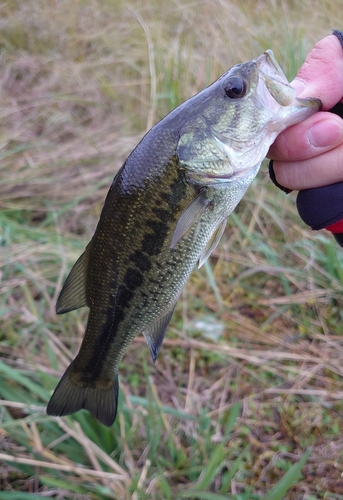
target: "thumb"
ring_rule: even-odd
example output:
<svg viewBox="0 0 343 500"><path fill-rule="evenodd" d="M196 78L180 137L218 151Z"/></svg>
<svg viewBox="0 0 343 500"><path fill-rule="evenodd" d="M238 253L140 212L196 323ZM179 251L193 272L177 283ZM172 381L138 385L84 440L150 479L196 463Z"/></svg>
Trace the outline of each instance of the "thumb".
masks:
<svg viewBox="0 0 343 500"><path fill-rule="evenodd" d="M318 97L322 102L322 110L328 110L342 99L343 79L343 52L341 43L339 37L334 35L329 35L317 43L309 53L295 78L291 84L297 91L297 96L302 98L311 97Z"/></svg>

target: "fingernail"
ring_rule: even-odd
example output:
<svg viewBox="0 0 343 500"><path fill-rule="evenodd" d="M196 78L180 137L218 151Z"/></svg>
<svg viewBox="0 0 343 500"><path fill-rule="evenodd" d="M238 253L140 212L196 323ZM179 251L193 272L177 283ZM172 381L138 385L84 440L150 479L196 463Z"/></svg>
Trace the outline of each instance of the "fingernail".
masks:
<svg viewBox="0 0 343 500"><path fill-rule="evenodd" d="M287 194L291 193L292 191L292 190L283 186L277 181L274 169L274 161L272 160L270 160L269 165L269 172L270 178L274 184L274 185Z"/></svg>
<svg viewBox="0 0 343 500"><path fill-rule="evenodd" d="M331 118L331 117L324 120L321 120L315 123L311 128L308 133L308 139L311 145L315 147L333 147L341 143L343 139L343 121L338 118Z"/></svg>
<svg viewBox="0 0 343 500"><path fill-rule="evenodd" d="M307 84L308 83L303 80L301 80L297 78L296 78L291 82L291 86L296 89L296 95L299 97L303 90L306 88Z"/></svg>

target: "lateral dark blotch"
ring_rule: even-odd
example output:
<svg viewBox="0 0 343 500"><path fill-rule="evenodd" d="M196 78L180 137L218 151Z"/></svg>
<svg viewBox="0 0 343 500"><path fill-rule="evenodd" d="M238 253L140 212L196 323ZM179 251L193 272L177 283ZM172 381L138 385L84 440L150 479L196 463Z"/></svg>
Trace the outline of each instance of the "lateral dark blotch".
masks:
<svg viewBox="0 0 343 500"><path fill-rule="evenodd" d="M126 285L129 290L133 290L138 287L143 283L144 278L142 274L139 270L131 268L128 268L125 275L124 280L125 285Z"/></svg>
<svg viewBox="0 0 343 500"><path fill-rule="evenodd" d="M106 320L101 329L101 334L97 337L92 354L87 363L86 372L84 376L83 382L89 384L89 383L96 384L101 375L102 367L102 363L100 362L99 355L109 344L109 342L113 342L116 336L117 325L123 320L125 315L124 310L120 307L116 307L115 320L115 324L113 321L113 310L107 311Z"/></svg>
<svg viewBox="0 0 343 500"><path fill-rule="evenodd" d="M164 222L170 217L170 211L168 210L157 208L153 211L153 212L155 216L159 219Z"/></svg>
<svg viewBox="0 0 343 500"><path fill-rule="evenodd" d="M128 303L131 299L133 295L133 292L123 285L121 285L118 290L117 295L118 299L118 303L123 304Z"/></svg>
<svg viewBox="0 0 343 500"><path fill-rule="evenodd" d="M172 189L171 194L170 201L169 205L173 213L183 207L183 203L185 198L190 196L191 194L190 188L192 188L188 183L186 179L184 174L181 172L178 179L174 181L173 185L171 187ZM193 186L193 194L194 198L198 194L198 190Z"/></svg>
<svg viewBox="0 0 343 500"><path fill-rule="evenodd" d="M151 263L149 257L148 257L142 252L138 250L137 249L134 253L130 254L129 258L130 258L131 262L133 262L139 270L144 271L148 271L151 267Z"/></svg>
<svg viewBox="0 0 343 500"><path fill-rule="evenodd" d="M155 233L158 236L162 235L166 235L168 232L168 228L165 223L166 222L160 222L156 220L148 220L146 223Z"/></svg>
<svg viewBox="0 0 343 500"><path fill-rule="evenodd" d="M111 308L114 307L115 307L116 302L117 298L116 295L111 293L109 299L108 304Z"/></svg>
<svg viewBox="0 0 343 500"><path fill-rule="evenodd" d="M160 196L159 200L155 200L158 201L159 201L159 204L163 204L161 202L165 202L169 202L170 198L170 192L164 192L166 191L162 192L161 192L159 196ZM158 204L155 201L156 205ZM161 201L160 203L160 199Z"/></svg>
<svg viewBox="0 0 343 500"><path fill-rule="evenodd" d="M160 253L160 248L156 243L156 234L154 233L149 233L144 236L144 237L142 241L142 250L150 256L156 255Z"/></svg>
<svg viewBox="0 0 343 500"><path fill-rule="evenodd" d="M147 226L151 228L154 232L153 234L149 234L144 237L142 244L144 245L148 244L148 249L142 248L150 255L157 255L162 247L169 233L168 227L165 222L159 222L151 219L146 222Z"/></svg>

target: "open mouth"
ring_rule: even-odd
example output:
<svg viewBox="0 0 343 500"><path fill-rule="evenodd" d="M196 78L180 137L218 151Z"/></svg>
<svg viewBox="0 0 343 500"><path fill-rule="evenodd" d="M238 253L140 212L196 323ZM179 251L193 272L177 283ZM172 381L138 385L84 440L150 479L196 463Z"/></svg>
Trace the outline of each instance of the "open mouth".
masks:
<svg viewBox="0 0 343 500"><path fill-rule="evenodd" d="M284 73L276 60L272 51L268 49L261 58L260 67L260 72L271 95L276 100L278 104L284 107L293 103L296 97L296 91L289 83Z"/></svg>
<svg viewBox="0 0 343 500"><path fill-rule="evenodd" d="M261 57L259 62L260 66L260 72L268 90L273 98L275 99L280 106L285 107L292 105L316 109L319 110L321 106L321 102L317 99L302 99L296 97L296 89L293 88L288 81L283 71L276 60L272 50L267 49Z"/></svg>

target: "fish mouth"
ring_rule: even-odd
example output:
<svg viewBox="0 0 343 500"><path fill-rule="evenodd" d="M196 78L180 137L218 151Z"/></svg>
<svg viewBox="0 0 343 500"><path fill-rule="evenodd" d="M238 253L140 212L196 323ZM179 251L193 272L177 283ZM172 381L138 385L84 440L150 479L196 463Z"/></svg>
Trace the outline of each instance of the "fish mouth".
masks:
<svg viewBox="0 0 343 500"><path fill-rule="evenodd" d="M277 102L281 107L294 106L299 106L309 108L311 108L316 111L320 109L321 105L321 101L318 99L302 99L296 97L296 89L290 85L285 74L276 60L272 50L268 49L257 59L257 64L259 68L261 77L262 77L270 94Z"/></svg>

